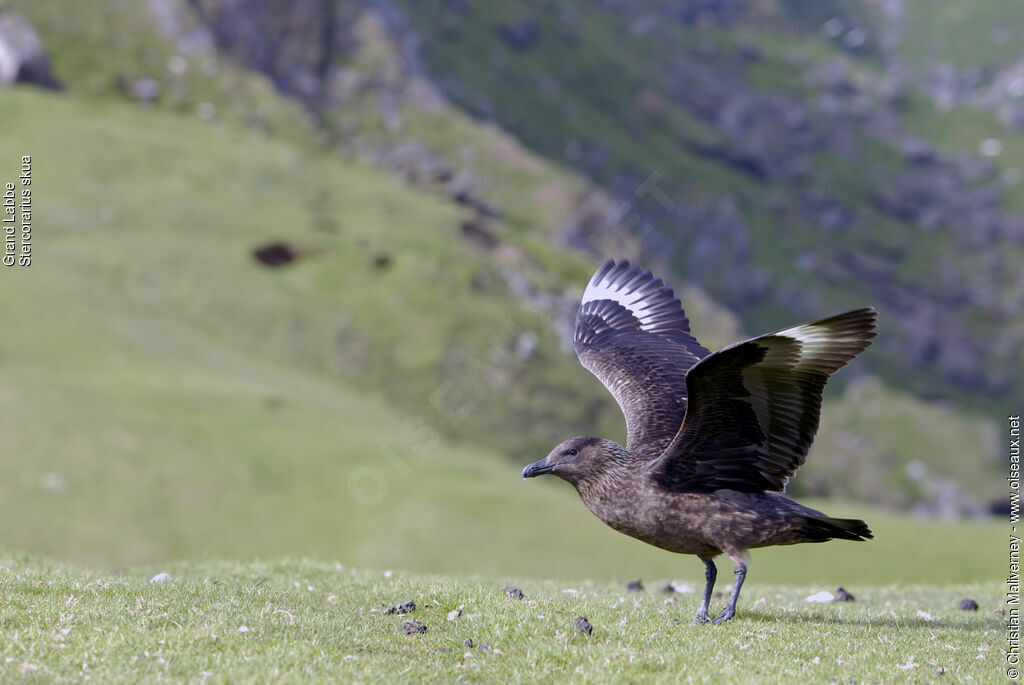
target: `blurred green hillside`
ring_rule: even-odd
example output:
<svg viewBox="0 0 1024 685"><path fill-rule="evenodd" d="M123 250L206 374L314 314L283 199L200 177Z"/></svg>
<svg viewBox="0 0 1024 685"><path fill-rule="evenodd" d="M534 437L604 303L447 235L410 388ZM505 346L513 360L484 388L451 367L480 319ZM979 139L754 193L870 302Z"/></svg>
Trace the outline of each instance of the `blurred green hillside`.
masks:
<svg viewBox="0 0 1024 685"><path fill-rule="evenodd" d="M567 338L578 297L601 252L678 270L674 282L699 338L710 348L845 306L882 305L882 336L859 370L850 368L827 398L819 440L792 491L936 513L971 513L1002 493L999 435L983 390L956 404L935 399L949 386L926 366L907 368L885 340L901 340L903 315L868 284L810 273L793 277L821 297L810 303L758 296L742 307L720 280L749 266L788 278L801 245L863 250L862 240L910 240L889 220L824 240L810 223L763 219L743 260L686 268L687 233L673 233L629 183L550 147L568 136L591 136L616 152L605 163L694 183L685 193L719 207L718 192L743 192L737 211L753 226L758 207L786 184L760 185L688 148L681 153L642 131L708 133L692 116L665 104L665 117L637 123L617 116L627 92L604 88L604 105L579 87L558 89L580 99L583 120L546 110L540 90L516 80L521 67L576 63L578 83L590 83L628 52L601 13L585 15L577 45L605 47L544 54L505 47L515 99L496 93L487 117L459 93L493 88L494 22L507 23L522 7L506 2L492 19L410 9L403 25L394 14L338 1L335 20L346 29L326 64L302 52L295 64L318 63L328 87L309 94L287 79L286 58L255 68L217 28L227 4L85 0L68 6L9 0L38 30L66 92L44 93L23 85L0 91L0 179L22 154L33 154L37 204L35 265L7 273L0 350L0 519L13 521L0 543L100 565L146 563L172 557L307 554L366 565L572 577L625 577L639 567L670 576L686 562L606 532L560 484L518 483L519 468L571 434L625 436L619 408L569 351ZM874 583L909 578L900 553L910 541L951 579L994 578L996 524L960 523L972 549L953 568L938 543L951 531L859 505L839 508L869 519L880 541L835 551L817 546L762 553L764 580L825 580L856 562ZM765 57L752 67L760 88L786 89L786 71L770 56L792 44L823 60L840 49L819 37L787 40L802 28L776 25L785 42L745 28ZM680 40L732 45L731 29L681 24ZM625 197L629 211L658 225L646 241L615 227ZM253 253L270 244L296 257L293 263L269 269ZM273 4L292 22L284 39L294 48L311 18ZM860 183L860 160L832 159L834 173ZM425 66L407 55L415 32L441 38L423 41ZM205 25L212 38L195 49L186 39ZM621 67L637 85L646 73L639 62ZM929 113L929 131L942 132L948 116ZM855 69L878 68L865 56ZM961 107L948 117L975 116Z"/></svg>
<svg viewBox="0 0 1024 685"><path fill-rule="evenodd" d="M893 385L919 395L1002 413L1024 380L1024 325L1017 314L1024 303L1024 280L1016 266L1024 255L1024 208L1018 200L1024 159L1024 54L1014 37L1024 31L1019 6L1004 0L946 3L940 9L927 2L732 3L631 0L594 7L589 3L503 2L483 8L468 2L402 2L421 32L439 39L423 41L423 53L431 72L454 101L480 116L498 121L531 147L576 169L625 198L657 172L660 195L646 197L640 206L654 232L628 227L683 278L693 281L738 312L750 330L770 330L789 317L812 317L870 302L879 308L886 330L867 365Z"/></svg>

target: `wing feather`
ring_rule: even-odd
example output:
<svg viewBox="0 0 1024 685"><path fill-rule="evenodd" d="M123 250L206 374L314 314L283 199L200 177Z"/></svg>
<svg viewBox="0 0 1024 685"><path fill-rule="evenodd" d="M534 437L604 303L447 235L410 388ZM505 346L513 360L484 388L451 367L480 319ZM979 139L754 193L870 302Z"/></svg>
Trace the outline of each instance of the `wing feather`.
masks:
<svg viewBox="0 0 1024 685"><path fill-rule="evenodd" d="M868 307L734 344L704 358L687 372L686 381L689 402L686 415L678 432L659 459L650 465L652 477L664 486L681 491L708 491L730 489L754 492L783 490L788 480L804 462L818 428L822 393L829 376L866 348L876 334L876 311Z"/></svg>
<svg viewBox="0 0 1024 685"><path fill-rule="evenodd" d="M574 346L582 365L593 373L607 387L622 409L627 425L627 449L654 456L661 453L677 432L686 411L686 371L709 353L689 332L689 323L679 301L661 279L626 262L608 261L596 272L584 292L576 320Z"/></svg>

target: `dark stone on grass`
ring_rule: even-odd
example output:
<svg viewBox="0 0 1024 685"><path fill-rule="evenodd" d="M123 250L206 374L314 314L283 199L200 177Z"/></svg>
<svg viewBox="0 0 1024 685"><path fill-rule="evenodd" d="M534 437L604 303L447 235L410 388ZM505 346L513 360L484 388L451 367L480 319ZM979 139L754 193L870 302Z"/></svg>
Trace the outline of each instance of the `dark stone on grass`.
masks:
<svg viewBox="0 0 1024 685"><path fill-rule="evenodd" d="M416 605L414 601L410 600L388 608L383 611L384 615L393 614L397 614L401 615L409 613L416 609Z"/></svg>
<svg viewBox="0 0 1024 685"><path fill-rule="evenodd" d="M403 623L402 627L403 633L408 635L413 634L423 633L427 632L427 626L418 620L411 620Z"/></svg>
<svg viewBox="0 0 1024 685"><path fill-rule="evenodd" d="M626 584L626 589L629 591L640 592L644 591L644 587L641 579L637 579Z"/></svg>
<svg viewBox="0 0 1024 685"><path fill-rule="evenodd" d="M540 36L540 28L538 22L531 18L527 18L518 22L503 24L497 28L498 35L507 46L518 51L525 51L531 48L538 40Z"/></svg>
<svg viewBox="0 0 1024 685"><path fill-rule="evenodd" d="M588 635L592 634L593 627L585 616L578 616L573 623L573 627L580 632Z"/></svg>
<svg viewBox="0 0 1024 685"><path fill-rule="evenodd" d="M1002 498L1000 499L992 500L989 504L988 509L988 513L993 516L1009 516L1011 509L1009 498Z"/></svg>
<svg viewBox="0 0 1024 685"><path fill-rule="evenodd" d="M62 86L53 74L45 47L32 25L25 16L7 9L0 2L0 86L15 83L28 84L54 90L62 90Z"/></svg>
<svg viewBox="0 0 1024 685"><path fill-rule="evenodd" d="M959 609L965 611L977 611L979 607L978 603L974 599L968 598L964 598L959 604Z"/></svg>
<svg viewBox="0 0 1024 685"><path fill-rule="evenodd" d="M464 239L483 250L488 251L492 250L499 245L499 240L480 223L472 221L464 221L460 227L461 233Z"/></svg>
<svg viewBox="0 0 1024 685"><path fill-rule="evenodd" d="M135 100L146 103L155 101L161 95L161 86L159 82L152 78L148 77L140 77L134 78L118 77L117 84L121 91Z"/></svg>
<svg viewBox="0 0 1024 685"><path fill-rule="evenodd" d="M671 581L667 581L660 587L659 591L663 594L674 594L676 591L675 585Z"/></svg>
<svg viewBox="0 0 1024 685"><path fill-rule="evenodd" d="M523 592L517 587L513 586L504 586L503 591L507 597L515 599L523 599L525 596Z"/></svg>
<svg viewBox="0 0 1024 685"><path fill-rule="evenodd" d="M291 263L297 259L299 255L298 251L288 244L281 242L273 242L254 248L253 257L260 263L270 268L277 268Z"/></svg>
<svg viewBox="0 0 1024 685"><path fill-rule="evenodd" d="M464 643L464 647L471 649L474 647L474 643L472 639L473 638L467 638Z"/></svg>
<svg viewBox="0 0 1024 685"><path fill-rule="evenodd" d="M855 601L855 597L850 593L843 588L839 587L833 592L834 601Z"/></svg>

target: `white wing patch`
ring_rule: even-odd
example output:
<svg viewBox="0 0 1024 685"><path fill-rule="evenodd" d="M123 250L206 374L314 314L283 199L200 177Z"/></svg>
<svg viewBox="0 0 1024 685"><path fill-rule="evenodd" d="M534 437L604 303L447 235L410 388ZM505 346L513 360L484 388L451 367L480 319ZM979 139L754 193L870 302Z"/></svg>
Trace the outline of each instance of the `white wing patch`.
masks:
<svg viewBox="0 0 1024 685"><path fill-rule="evenodd" d="M614 269L599 277L604 268L595 275L584 291L581 304L603 300L612 300L629 310L640 322L642 330L650 330L653 325L657 306L664 304L665 298L662 292L664 285L660 279L652 280L649 273L641 273L623 282L615 282L623 275Z"/></svg>
<svg viewBox="0 0 1024 685"><path fill-rule="evenodd" d="M818 359L837 350L837 346L844 343L857 344L865 339L863 331L848 326L837 326L834 321L826 320L801 325L786 329L774 334L781 337L786 337L800 341L802 345L800 356L801 361Z"/></svg>

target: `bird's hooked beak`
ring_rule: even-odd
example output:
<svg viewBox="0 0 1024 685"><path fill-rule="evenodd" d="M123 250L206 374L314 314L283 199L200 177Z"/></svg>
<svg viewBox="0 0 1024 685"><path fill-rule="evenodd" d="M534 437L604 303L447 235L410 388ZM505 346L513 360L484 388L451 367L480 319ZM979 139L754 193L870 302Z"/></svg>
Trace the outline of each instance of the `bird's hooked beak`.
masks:
<svg viewBox="0 0 1024 685"><path fill-rule="evenodd" d="M525 467L522 472L523 479L534 477L552 472L554 466L549 463L546 457L545 458L530 464Z"/></svg>

